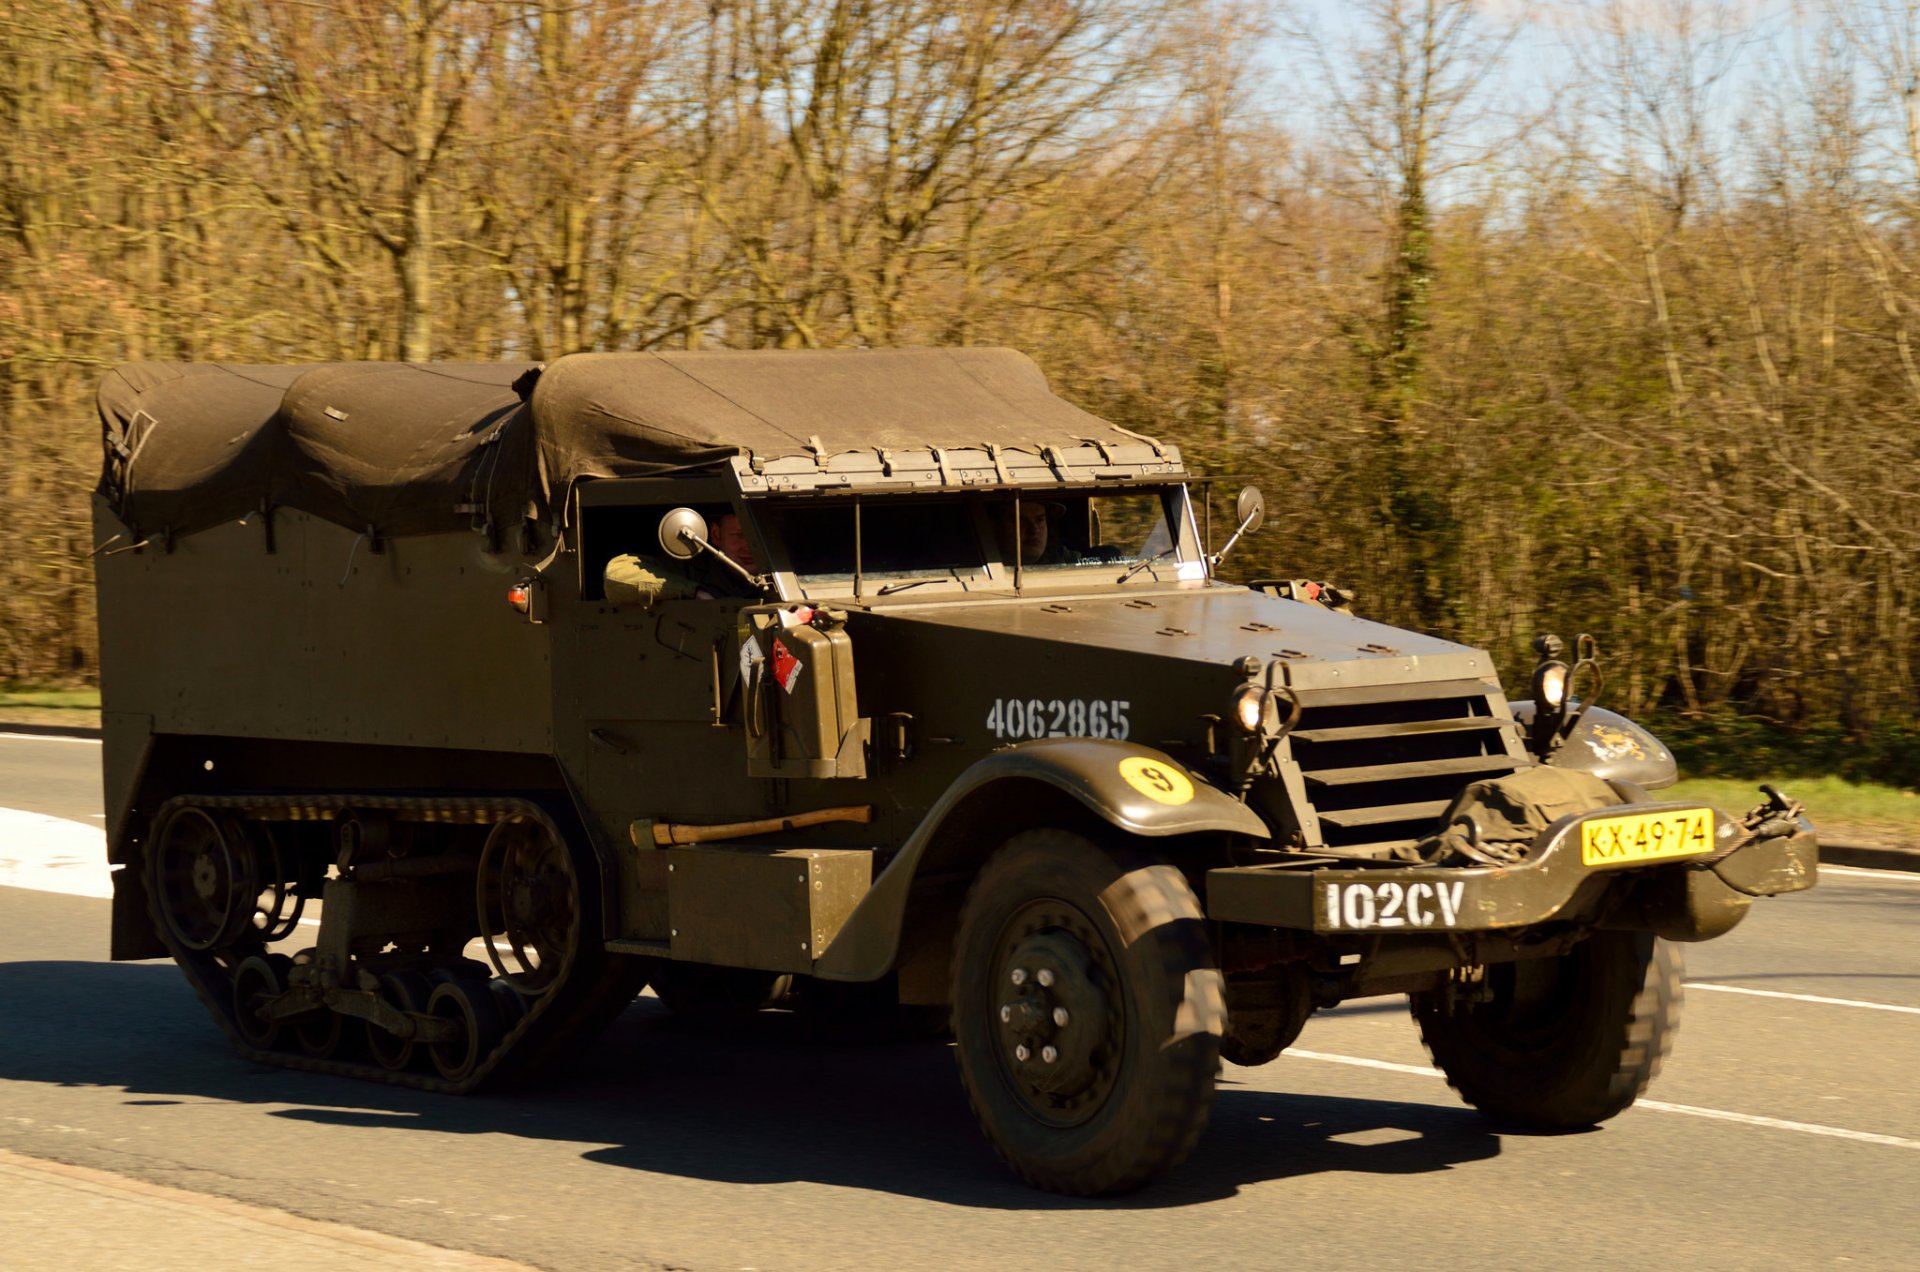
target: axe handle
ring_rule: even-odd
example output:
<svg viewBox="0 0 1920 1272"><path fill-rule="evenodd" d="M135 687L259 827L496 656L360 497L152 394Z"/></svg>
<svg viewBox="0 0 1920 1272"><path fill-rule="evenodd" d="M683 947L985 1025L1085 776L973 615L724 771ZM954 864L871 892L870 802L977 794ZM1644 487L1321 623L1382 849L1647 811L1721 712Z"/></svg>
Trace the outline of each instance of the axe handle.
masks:
<svg viewBox="0 0 1920 1272"><path fill-rule="evenodd" d="M651 829L655 846L681 845L728 840L799 829L823 824L845 822L865 824L872 821L873 811L871 804L826 808L775 818L710 825L696 825L655 822Z"/></svg>

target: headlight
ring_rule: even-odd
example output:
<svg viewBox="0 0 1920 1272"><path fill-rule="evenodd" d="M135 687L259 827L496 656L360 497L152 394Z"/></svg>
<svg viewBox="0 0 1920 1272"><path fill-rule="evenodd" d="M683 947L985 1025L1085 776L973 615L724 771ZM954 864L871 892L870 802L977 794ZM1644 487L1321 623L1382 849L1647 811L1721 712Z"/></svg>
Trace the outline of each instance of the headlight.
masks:
<svg viewBox="0 0 1920 1272"><path fill-rule="evenodd" d="M1258 685L1247 684L1234 691L1231 716L1241 730L1251 735L1261 732L1267 709L1268 692Z"/></svg>
<svg viewBox="0 0 1920 1272"><path fill-rule="evenodd" d="M1538 695L1542 706L1557 710L1566 703L1568 691L1569 668L1563 663L1553 662L1541 667L1538 674Z"/></svg>

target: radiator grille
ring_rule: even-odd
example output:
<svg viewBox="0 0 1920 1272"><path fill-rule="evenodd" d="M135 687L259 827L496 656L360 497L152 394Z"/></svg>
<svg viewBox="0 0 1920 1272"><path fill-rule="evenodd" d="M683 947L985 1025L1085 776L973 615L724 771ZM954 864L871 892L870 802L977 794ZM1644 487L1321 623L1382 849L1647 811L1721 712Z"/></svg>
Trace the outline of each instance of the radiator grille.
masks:
<svg viewBox="0 0 1920 1272"><path fill-rule="evenodd" d="M1318 820L1322 847L1356 855L1379 856L1415 842L1435 829L1437 818L1468 783L1513 772L1521 765L1516 726L1484 695L1307 707L1288 741L1292 759L1300 768L1307 797Z"/></svg>

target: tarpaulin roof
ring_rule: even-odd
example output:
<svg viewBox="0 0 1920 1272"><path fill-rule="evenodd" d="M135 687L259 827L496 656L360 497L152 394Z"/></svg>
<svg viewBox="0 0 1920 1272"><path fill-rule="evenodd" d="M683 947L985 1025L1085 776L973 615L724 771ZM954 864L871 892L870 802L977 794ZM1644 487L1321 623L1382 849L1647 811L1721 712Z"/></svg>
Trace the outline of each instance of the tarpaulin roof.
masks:
<svg viewBox="0 0 1920 1272"><path fill-rule="evenodd" d="M1038 455L1063 448L1137 446L1143 439L1053 396L1032 360L1009 349L864 350L575 354L548 364L346 363L277 367L147 362L121 367L103 379L98 400L107 454L101 489L125 521L144 532L189 533L266 506L296 507L343 525L394 536L544 516L583 478L636 476L720 465L741 455L762 461L914 448L978 448Z"/></svg>

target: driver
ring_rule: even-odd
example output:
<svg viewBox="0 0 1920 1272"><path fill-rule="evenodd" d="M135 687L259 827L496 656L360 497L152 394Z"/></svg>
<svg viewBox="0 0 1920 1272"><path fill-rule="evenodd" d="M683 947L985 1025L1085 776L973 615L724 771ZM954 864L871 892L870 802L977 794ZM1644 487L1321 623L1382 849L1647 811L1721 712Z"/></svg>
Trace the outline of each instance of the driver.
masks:
<svg viewBox="0 0 1920 1272"><path fill-rule="evenodd" d="M1022 500L1018 506L1018 548L1022 565L1074 564L1082 561L1082 556L1059 539L1053 530L1052 520L1056 514L1065 515L1065 506L1038 500ZM994 524L995 533L1002 560L1012 565L1015 553L1015 505L1007 502L996 509Z"/></svg>
<svg viewBox="0 0 1920 1272"><path fill-rule="evenodd" d="M708 519L709 543L750 573L759 573L757 561L738 514L730 510ZM740 582L737 576L732 576L736 584Z"/></svg>
<svg viewBox="0 0 1920 1272"><path fill-rule="evenodd" d="M667 600L690 599L709 600L753 595L753 591L737 574L702 554L686 562L668 561L654 555L623 554L609 560L604 574L605 596L612 603L650 605ZM705 514L708 543L751 573L758 573L758 562L737 512L715 510Z"/></svg>

